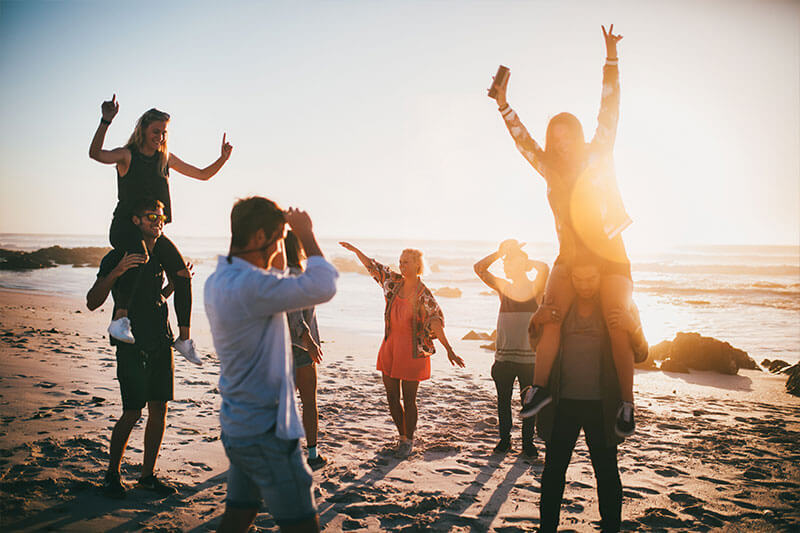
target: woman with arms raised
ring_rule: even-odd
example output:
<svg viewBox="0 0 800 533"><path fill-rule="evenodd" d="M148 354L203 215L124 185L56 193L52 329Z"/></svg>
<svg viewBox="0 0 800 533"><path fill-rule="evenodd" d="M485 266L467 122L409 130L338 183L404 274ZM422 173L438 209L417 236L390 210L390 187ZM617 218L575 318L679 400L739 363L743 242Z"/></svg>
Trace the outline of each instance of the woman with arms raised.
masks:
<svg viewBox="0 0 800 533"><path fill-rule="evenodd" d="M386 266L368 257L350 243L339 242L344 248L356 254L371 276L382 286L386 303L384 316L385 322L385 335L378 354L377 368L382 374L391 416L398 430L400 443L398 450L399 455L408 456L413 448L413 439L417 421L416 397L420 381L429 379L431 374L430 356L436 351L432 339L437 338L446 350L448 359L452 365L464 366L463 359L456 355L445 336L443 314L431 291L425 286L420 277L423 270L422 254L419 250L407 249L401 253L399 261L400 275Z"/></svg>
<svg viewBox="0 0 800 533"><path fill-rule="evenodd" d="M201 169L186 163L167 150L167 128L170 116L154 108L147 111L139 119L127 145L109 150L102 149L106 133L120 107L114 94L111 101L104 101L101 107L102 118L90 145L89 157L101 163L115 165L117 173L118 202L114 212L110 229L110 242L113 247L131 253L147 255L139 229L131 221L131 206L143 197L152 197L164 203L164 224L171 222L172 216L169 186L169 170L173 169L186 176L204 181L215 175L230 157L232 146L227 142L223 133L221 154L213 164ZM161 264L174 286L175 307L179 325L179 337L174 345L175 349L191 362L202 365L190 336L190 321L192 298L190 273L182 256L172 241L163 235L156 241L152 256ZM110 336L120 342L134 343L134 327L127 318L127 309L141 273L140 268L132 268L117 281L120 297L109 330Z"/></svg>
<svg viewBox="0 0 800 533"><path fill-rule="evenodd" d="M595 256L601 266L602 283L601 290L602 305L610 334L615 365L622 393L622 403L619 408L616 428L619 434L627 436L634 432L633 403L633 352L628 334L613 318L619 309L628 309L633 287L629 261L620 234L631 222L622 205L613 170L613 151L619 111L619 82L617 44L623 36L613 34L613 24L608 31L603 27L607 56L603 72L603 89L597 129L591 142L586 144L579 120L573 114L561 113L552 118L548 125L544 150L533 140L506 99L508 78L496 81L494 95L507 127L521 153L546 181L548 200L554 215L560 248L547 284L545 299L553 318L558 319L565 314L574 297L570 282L571 265L577 255L587 254ZM546 322L536 348L537 359L533 387L526 391L522 417L533 416L551 400L546 385L560 342L560 325L557 320Z"/></svg>

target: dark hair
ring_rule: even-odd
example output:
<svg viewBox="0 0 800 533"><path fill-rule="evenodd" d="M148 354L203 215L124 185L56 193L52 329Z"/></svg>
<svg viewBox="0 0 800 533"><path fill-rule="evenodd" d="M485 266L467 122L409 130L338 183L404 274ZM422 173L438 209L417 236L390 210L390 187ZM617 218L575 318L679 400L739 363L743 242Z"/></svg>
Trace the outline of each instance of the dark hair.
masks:
<svg viewBox="0 0 800 533"><path fill-rule="evenodd" d="M231 246L238 248L246 247L251 237L260 229L264 230L269 239L285 222L284 212L280 209L276 203L263 197L254 196L238 200L234 205L231 212Z"/></svg>
<svg viewBox="0 0 800 533"><path fill-rule="evenodd" d="M302 268L300 258L302 247L299 240L293 232L289 231L286 236L284 243L287 266Z"/></svg>
<svg viewBox="0 0 800 533"><path fill-rule="evenodd" d="M136 216L139 216L143 214L147 211L154 211L160 209L164 209L164 204L160 201L152 197L144 197L136 200L132 205L131 213Z"/></svg>
<svg viewBox="0 0 800 533"><path fill-rule="evenodd" d="M559 161L559 158L553 153L554 143L554 134L555 126L560 125L566 126L574 144L580 146L585 145L585 139L582 126L578 118L573 114L566 112L562 112L553 117L548 124L546 132L546 137L545 152L547 163L555 166L557 170L565 170L563 166L573 167L577 167L580 161ZM582 159L585 154L574 154Z"/></svg>

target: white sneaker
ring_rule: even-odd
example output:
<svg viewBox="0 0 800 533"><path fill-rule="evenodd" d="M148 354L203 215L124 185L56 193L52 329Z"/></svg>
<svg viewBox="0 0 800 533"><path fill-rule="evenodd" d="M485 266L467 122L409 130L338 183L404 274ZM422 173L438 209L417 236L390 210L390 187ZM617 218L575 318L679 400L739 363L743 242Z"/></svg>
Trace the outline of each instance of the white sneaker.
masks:
<svg viewBox="0 0 800 533"><path fill-rule="evenodd" d="M202 361L195 350L193 339L179 339L174 342L173 347L186 359L196 365L200 366L204 365Z"/></svg>
<svg viewBox="0 0 800 533"><path fill-rule="evenodd" d="M135 339L132 333L130 321L128 317L122 317L112 321L108 328L108 332L112 338L124 343L133 344L135 343Z"/></svg>

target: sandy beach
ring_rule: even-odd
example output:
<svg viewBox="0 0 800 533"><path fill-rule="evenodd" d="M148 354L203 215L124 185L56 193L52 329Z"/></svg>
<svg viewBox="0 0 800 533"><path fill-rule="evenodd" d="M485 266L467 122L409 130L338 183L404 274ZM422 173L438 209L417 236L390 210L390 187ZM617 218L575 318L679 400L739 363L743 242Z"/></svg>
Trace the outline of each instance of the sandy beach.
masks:
<svg viewBox="0 0 800 533"><path fill-rule="evenodd" d="M214 531L223 511L227 462L219 440L217 366L212 355L201 369L176 358L175 400L170 403L167 428L157 469L179 487L180 493L162 500L132 488L123 501L107 500L99 491L107 460L110 429L121 411L113 350L104 335L111 304L91 314L80 299L27 292L0 291L0 401L3 407L0 434L0 525L4 531ZM450 369L441 358L434 361L433 378L420 386L420 420L414 453L405 461L394 457L395 431L388 414L380 378L374 367L377 340L321 326L326 360L320 368L320 448L331 463L314 474L321 525L325 531L532 531L539 523L538 502L545 444L538 440L539 460L522 458L518 422L512 433L514 451L502 457L491 453L497 438L494 388L488 375L493 355L473 341L455 341L455 347L469 365L463 370ZM637 433L620 447L619 459L624 490L623 528L634 531L796 531L800 526L800 399L784 392L785 376L741 369L737 377L695 371L688 375L636 371ZM593 531L599 521L594 479L585 444L580 440L568 472L561 522L562 530ZM124 480L132 487L142 458L142 423L133 432L122 468ZM200 353L213 352L207 324L201 311L192 318ZM256 519L257 530L278 530L266 511Z"/></svg>

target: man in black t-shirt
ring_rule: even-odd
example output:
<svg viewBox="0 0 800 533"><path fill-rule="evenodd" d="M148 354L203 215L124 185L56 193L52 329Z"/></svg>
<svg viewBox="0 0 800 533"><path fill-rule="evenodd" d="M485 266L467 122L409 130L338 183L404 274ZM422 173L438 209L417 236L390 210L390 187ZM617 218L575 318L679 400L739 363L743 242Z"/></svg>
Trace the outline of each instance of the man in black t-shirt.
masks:
<svg viewBox="0 0 800 533"><path fill-rule="evenodd" d="M141 271L128 312L134 327L135 344L127 344L111 339L112 345L116 346L117 374L122 397L123 413L113 428L110 446L110 463L104 479L104 492L110 498L124 498L125 488L120 479L120 465L131 431L141 417L141 410L147 405L148 416L145 432L142 471L137 486L166 496L177 491L174 487L158 479L153 472L165 428L167 401L173 400L173 377L174 373L172 349L173 336L169 325L166 298L171 291L171 283L164 287L164 275L161 265L152 255L130 254L116 249L111 251L102 259L96 282L87 294L87 306L91 311L103 304L110 292L114 292L117 280L129 269L139 265ZM141 231L146 250L151 253L156 240L162 235L164 219L163 204L158 200L146 199L138 202L131 220Z"/></svg>

